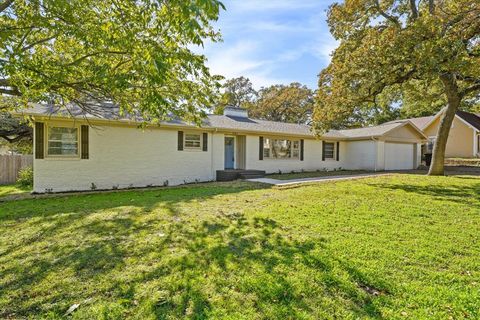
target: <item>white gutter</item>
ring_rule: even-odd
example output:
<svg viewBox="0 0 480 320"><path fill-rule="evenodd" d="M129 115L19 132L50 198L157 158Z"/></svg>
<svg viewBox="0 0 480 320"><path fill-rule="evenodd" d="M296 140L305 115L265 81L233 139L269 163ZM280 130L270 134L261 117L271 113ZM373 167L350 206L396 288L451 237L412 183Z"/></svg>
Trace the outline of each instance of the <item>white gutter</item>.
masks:
<svg viewBox="0 0 480 320"><path fill-rule="evenodd" d="M374 147L375 151L374 168L375 173L377 170L378 151L378 145L379 144L375 143L379 141L374 137L372 135L371 140L375 142Z"/></svg>

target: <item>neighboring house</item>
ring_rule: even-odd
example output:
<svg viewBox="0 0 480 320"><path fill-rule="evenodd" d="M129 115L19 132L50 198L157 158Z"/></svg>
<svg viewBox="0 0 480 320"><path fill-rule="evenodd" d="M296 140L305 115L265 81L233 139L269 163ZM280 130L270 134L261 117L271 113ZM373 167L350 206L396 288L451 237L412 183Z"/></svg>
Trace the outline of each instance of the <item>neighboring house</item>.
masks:
<svg viewBox="0 0 480 320"><path fill-rule="evenodd" d="M471 158L480 157L480 115L462 111L457 111L450 130L446 148L446 152L445 156L448 158ZM428 138L428 142L422 147L422 154L433 152L433 146L435 141L443 111L438 112L435 116L406 119L421 129Z"/></svg>
<svg viewBox="0 0 480 320"><path fill-rule="evenodd" d="M217 171L236 169L250 169L263 170L268 173L279 172L345 169L386 170L414 169L420 164L421 146L426 140L425 136L412 122L393 123L358 129L331 131L318 138L312 133L310 126L268 121L249 118L245 110L226 107L224 115L209 115L200 127L180 121L169 121L139 129L140 119L119 117L116 107L106 105L95 115L84 113L77 108L71 108L68 112L44 105L36 105L23 113L32 116L35 122L34 139L34 192L48 192L172 185L194 182L216 180Z"/></svg>

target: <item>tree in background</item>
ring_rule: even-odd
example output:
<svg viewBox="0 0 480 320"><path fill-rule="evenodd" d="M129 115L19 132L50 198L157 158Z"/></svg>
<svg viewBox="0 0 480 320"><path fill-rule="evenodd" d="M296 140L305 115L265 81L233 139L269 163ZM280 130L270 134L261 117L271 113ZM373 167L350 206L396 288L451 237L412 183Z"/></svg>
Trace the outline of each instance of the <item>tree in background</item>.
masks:
<svg viewBox="0 0 480 320"><path fill-rule="evenodd" d="M11 98L14 109L23 108L30 102L47 102L66 107L71 103L75 103L87 112L94 113L99 103L107 101L116 103L122 111L141 116L147 121L154 122L176 116L198 123L204 114L203 107L212 105L218 85L217 78L211 75L205 64L206 57L192 52L191 46L201 46L205 40L218 41L221 36L211 27L211 22L217 19L223 6L218 0L121 1L115 0L44 0L0 0L0 93Z"/></svg>
<svg viewBox="0 0 480 320"><path fill-rule="evenodd" d="M340 41L340 46L334 52L330 65L320 73L314 120L316 129L321 132L341 123L357 111L373 109L388 89L401 91L404 95L411 115L413 109L425 110L425 106L439 106L446 102L446 109L442 116L433 152L433 160L429 171L431 175L444 175L444 161L447 138L455 113L465 102L478 101L480 90L480 2L476 0L439 0L417 1L412 0L392 1L368 0L347 0L343 3L331 5L328 14L328 22L332 33L336 39Z"/></svg>
<svg viewBox="0 0 480 320"><path fill-rule="evenodd" d="M33 132L32 128L27 121L23 121L19 119L12 117L9 113L5 112L0 112L0 146L6 146L10 150L20 153L28 154L32 153L33 139Z"/></svg>
<svg viewBox="0 0 480 320"><path fill-rule="evenodd" d="M298 83L292 83L289 85L275 85L261 89L258 94L258 99L250 106L249 113L252 117L266 120L277 121L292 123L302 123L306 124L310 123L313 110L314 100L314 92L307 87Z"/></svg>
<svg viewBox="0 0 480 320"><path fill-rule="evenodd" d="M224 108L228 106L240 108L249 109L254 102L257 98L257 91L253 87L253 85L249 79L245 77L241 76L242 77L233 78L225 81L224 85L222 87L223 91L218 102L215 104L214 111L215 114L223 114Z"/></svg>

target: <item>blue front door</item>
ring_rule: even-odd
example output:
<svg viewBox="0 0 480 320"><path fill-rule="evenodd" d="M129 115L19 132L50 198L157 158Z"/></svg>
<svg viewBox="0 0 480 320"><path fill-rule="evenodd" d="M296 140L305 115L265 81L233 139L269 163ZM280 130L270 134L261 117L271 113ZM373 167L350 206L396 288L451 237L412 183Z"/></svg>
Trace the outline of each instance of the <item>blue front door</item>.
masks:
<svg viewBox="0 0 480 320"><path fill-rule="evenodd" d="M225 169L234 169L234 138L232 137L225 137Z"/></svg>

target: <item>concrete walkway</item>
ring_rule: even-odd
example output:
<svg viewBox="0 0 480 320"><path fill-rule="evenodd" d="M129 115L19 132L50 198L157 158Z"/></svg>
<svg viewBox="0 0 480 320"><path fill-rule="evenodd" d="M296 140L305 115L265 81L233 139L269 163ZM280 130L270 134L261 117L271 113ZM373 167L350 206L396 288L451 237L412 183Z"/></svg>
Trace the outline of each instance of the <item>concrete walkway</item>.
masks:
<svg viewBox="0 0 480 320"><path fill-rule="evenodd" d="M390 174L387 172L383 172L381 173L370 173L349 175L327 176L322 177L304 178L285 180L274 179L268 178L263 178L247 179L246 181L256 182L268 184L278 186L285 186L302 184L319 182L336 181L347 180L351 180L372 177L380 176Z"/></svg>

